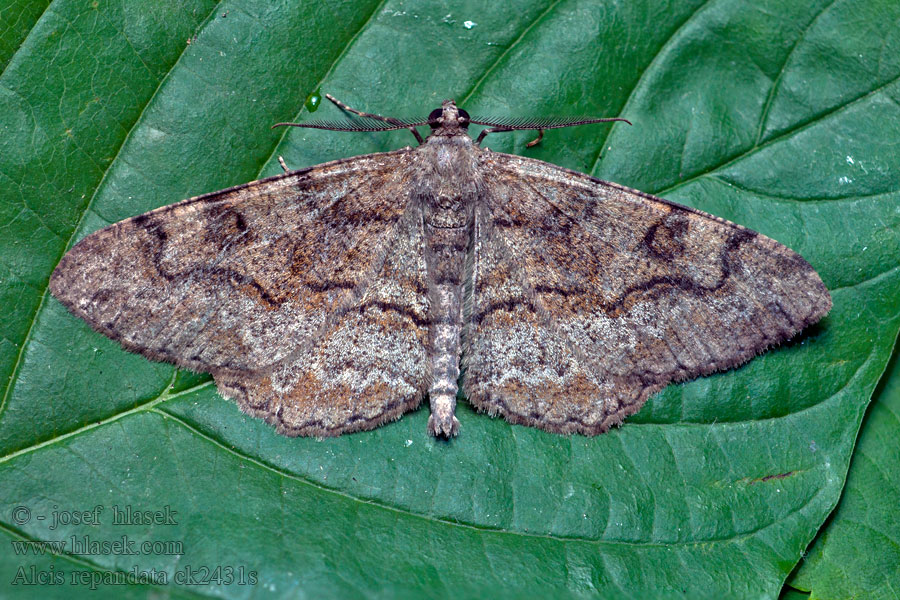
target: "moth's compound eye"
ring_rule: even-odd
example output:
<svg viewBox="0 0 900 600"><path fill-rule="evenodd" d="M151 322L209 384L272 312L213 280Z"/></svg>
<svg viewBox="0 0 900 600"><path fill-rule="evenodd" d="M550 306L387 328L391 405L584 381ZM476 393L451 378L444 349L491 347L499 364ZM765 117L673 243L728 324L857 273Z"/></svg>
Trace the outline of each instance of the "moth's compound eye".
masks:
<svg viewBox="0 0 900 600"><path fill-rule="evenodd" d="M470 117L468 113L462 109L457 110L459 114L458 121L462 128L467 128L470 121Z"/></svg>
<svg viewBox="0 0 900 600"><path fill-rule="evenodd" d="M428 120L429 124L433 129L440 125L440 121L443 111L444 110L439 108L432 111L429 115Z"/></svg>

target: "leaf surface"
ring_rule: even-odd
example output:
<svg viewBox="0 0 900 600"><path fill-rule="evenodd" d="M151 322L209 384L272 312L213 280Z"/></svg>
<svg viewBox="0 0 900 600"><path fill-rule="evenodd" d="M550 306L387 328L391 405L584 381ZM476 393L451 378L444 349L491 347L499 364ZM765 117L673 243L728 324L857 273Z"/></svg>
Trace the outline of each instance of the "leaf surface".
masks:
<svg viewBox="0 0 900 600"><path fill-rule="evenodd" d="M37 16L0 75L0 521L4 542L91 539L182 543L180 552L78 554L77 548L41 556L0 552L0 577L13 582L20 567L111 576L131 571L164 573L166 580L131 586L99 585L102 594L245 597L477 597L489 588L507 594L632 597L774 597L840 496L862 416L891 353L900 323L900 114L898 6L892 2L837 1L785 7L781 2L634 2L608 7L585 1L489 3L384 2L273 4L264 1L96 4L57 0ZM489 148L531 156L664 196L754 228L798 251L818 270L834 297L833 313L801 336L735 370L667 388L620 429L595 438L556 436L459 409L462 435L448 444L426 437L426 407L380 430L323 441L282 438L217 395L208 377L184 373L125 352L71 316L47 292L48 276L66 249L92 230L158 206L279 172L278 155L293 168L414 143L408 132L356 134L268 128L273 122L341 117L330 104L311 115L309 98L326 91L359 109L402 117L424 116L449 96L473 114L502 116L623 116L636 123L549 131L539 147L525 149L532 132L488 136ZM178 513L174 525L114 525L113 507ZM65 523L50 530L52 511L87 511L102 505L101 525ZM232 578L191 585L175 578L187 568L231 567ZM47 596L89 595L88 585L40 586ZM33 517L18 521L12 511L22 505ZM258 583L234 580L253 571Z"/></svg>
<svg viewBox="0 0 900 600"><path fill-rule="evenodd" d="M900 525L896 519L900 488L900 448L897 443L900 432L900 353L896 348L889 367L877 389L863 422L843 494L837 508L829 518L790 581L792 586L811 591L812 600L852 598L893 599L900 595L897 583L900 579Z"/></svg>

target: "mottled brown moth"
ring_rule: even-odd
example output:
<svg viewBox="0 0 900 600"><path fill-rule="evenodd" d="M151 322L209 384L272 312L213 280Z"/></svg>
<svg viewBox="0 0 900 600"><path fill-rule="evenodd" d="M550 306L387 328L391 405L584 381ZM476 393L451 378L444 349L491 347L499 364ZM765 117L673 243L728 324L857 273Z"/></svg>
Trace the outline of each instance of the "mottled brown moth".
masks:
<svg viewBox="0 0 900 600"><path fill-rule="evenodd" d="M831 309L831 299L819 276L801 256L763 235L715 216L541 161L487 150L481 142L491 132L564 127L619 119L546 119L525 121L472 118L448 99L425 120L409 121L355 111L329 97L334 103L358 116L353 122L307 122L297 126L343 131L411 130L419 143L416 147L338 160L196 197L116 223L84 238L65 255L51 277L50 290L73 313L132 352L212 374L222 395L233 398L246 413L266 419L285 435L331 436L378 427L430 399L429 432L437 436L456 436L459 425L454 414L462 365L462 388L469 402L486 413L555 433L596 435L618 424L668 383L735 367L822 318ZM470 124L488 126L475 141L466 133ZM416 127L430 126L430 135L423 140Z"/></svg>

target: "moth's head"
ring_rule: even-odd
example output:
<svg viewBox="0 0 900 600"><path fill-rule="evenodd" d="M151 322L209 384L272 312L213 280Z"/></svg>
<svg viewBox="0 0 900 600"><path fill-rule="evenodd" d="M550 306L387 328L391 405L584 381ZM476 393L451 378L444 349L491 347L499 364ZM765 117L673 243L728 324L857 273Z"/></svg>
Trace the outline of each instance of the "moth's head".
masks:
<svg viewBox="0 0 900 600"><path fill-rule="evenodd" d="M468 113L464 110L458 108L453 100L444 100L441 107L431 112L428 118L428 123L432 129L432 135L452 135L468 128L470 119Z"/></svg>

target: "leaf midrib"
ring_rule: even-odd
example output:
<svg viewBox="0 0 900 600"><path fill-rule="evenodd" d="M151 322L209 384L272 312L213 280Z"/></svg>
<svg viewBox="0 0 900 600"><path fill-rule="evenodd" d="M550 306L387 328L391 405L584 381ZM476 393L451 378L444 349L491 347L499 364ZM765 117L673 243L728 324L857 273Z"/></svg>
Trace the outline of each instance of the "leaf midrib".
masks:
<svg viewBox="0 0 900 600"><path fill-rule="evenodd" d="M820 124L825 120L840 113L869 98L900 81L900 73L897 76L874 88L862 93L851 99L833 106L812 117L807 121L800 121L793 126L784 130L778 135L759 145L754 144L746 150L727 157L717 164L658 191L649 192L659 196L664 196L690 184L697 180L729 167L775 144ZM891 192L886 191L879 194L886 194Z"/></svg>
<svg viewBox="0 0 900 600"><path fill-rule="evenodd" d="M213 385L213 381L206 381L171 394L167 392L174 384L179 370L174 370L169 382L160 394L148 401L129 409L118 412L98 421L76 428L33 445L24 447L0 457L0 465L19 456L34 452L85 432L119 420L129 416L153 411L171 418L181 419L173 414L156 408L159 405L186 395L193 394ZM874 345L869 354L846 380L843 385L826 398L796 411L770 417L730 421L665 423L630 423L628 427L677 427L681 428L743 426L747 424L792 417L825 404L848 388L864 369L875 353L877 349ZM860 286L868 285L899 270L900 264L875 276L850 285L832 289L832 295ZM222 442L216 441L218 445L228 449ZM193 426L189 426L191 430L200 431ZM204 433L200 433L205 437L214 439ZM309 480L312 485L320 485ZM322 489L332 489L323 486Z"/></svg>
<svg viewBox="0 0 900 600"><path fill-rule="evenodd" d="M57 263L71 247L83 224L85 218L92 206L109 173L117 162L122 151L144 117L148 108L168 80L175 67L183 57L189 46L185 45L170 68L162 78L120 144L115 155L103 173L63 248L55 262ZM37 321L47 301L49 285L49 274L45 281L36 307L31 316L28 328L22 341L5 388L0 404L0 419L8 403L8 398L16 383L26 350L29 346ZM217 9L224 0L218 0L213 10L207 14L195 31L199 31L209 23L211 16L216 14ZM39 18L32 30L36 28ZM41 18L47 13L46 9ZM129 41L129 46L133 48Z"/></svg>
<svg viewBox="0 0 900 600"><path fill-rule="evenodd" d="M82 226L84 221L109 174L117 163L122 152L129 140L142 122L147 111L189 48L186 44L163 77L124 137L115 155L105 170L73 229L62 251L57 258L57 263L71 247ZM47 302L49 283L49 275L45 281L36 307L31 316L28 327L11 370L0 403L0 418L2 418L10 394L16 383L26 350L29 346L37 320ZM381 0L368 18L351 38L326 71L319 83L330 74L352 45L369 25L388 0ZM194 30L194 37L198 36L214 17L224 0L219 0ZM257 172L258 177L274 154L287 132L286 127L281 136L275 139L270 157ZM32 28L32 32L40 20L39 18ZM41 17L47 12L46 8ZM301 112L306 107L301 107ZM129 46L133 47L129 41Z"/></svg>
<svg viewBox="0 0 900 600"><path fill-rule="evenodd" d="M108 424L135 413L154 413L165 421L171 420L198 438L207 442L245 462L281 477L354 502L371 506L417 519L450 527L461 528L487 534L510 535L531 539L543 539L566 543L576 542L598 546L623 546L641 548L657 548L692 547L707 544L724 544L739 543L801 512L827 490L827 486L822 486L801 505L780 518L748 531L729 537L700 539L687 541L647 542L638 542L626 540L592 539L583 537L554 535L487 527L424 514L375 500L361 497L338 489L325 486L318 482L270 464L221 442L180 417L156 408L158 404L191 391L187 390L170 396L166 396L98 423L86 426L65 436L70 437L84 431ZM9 527L5 522L0 521L0 527ZM0 461L4 462L11 459L11 454ZM22 449L16 455L27 452Z"/></svg>

